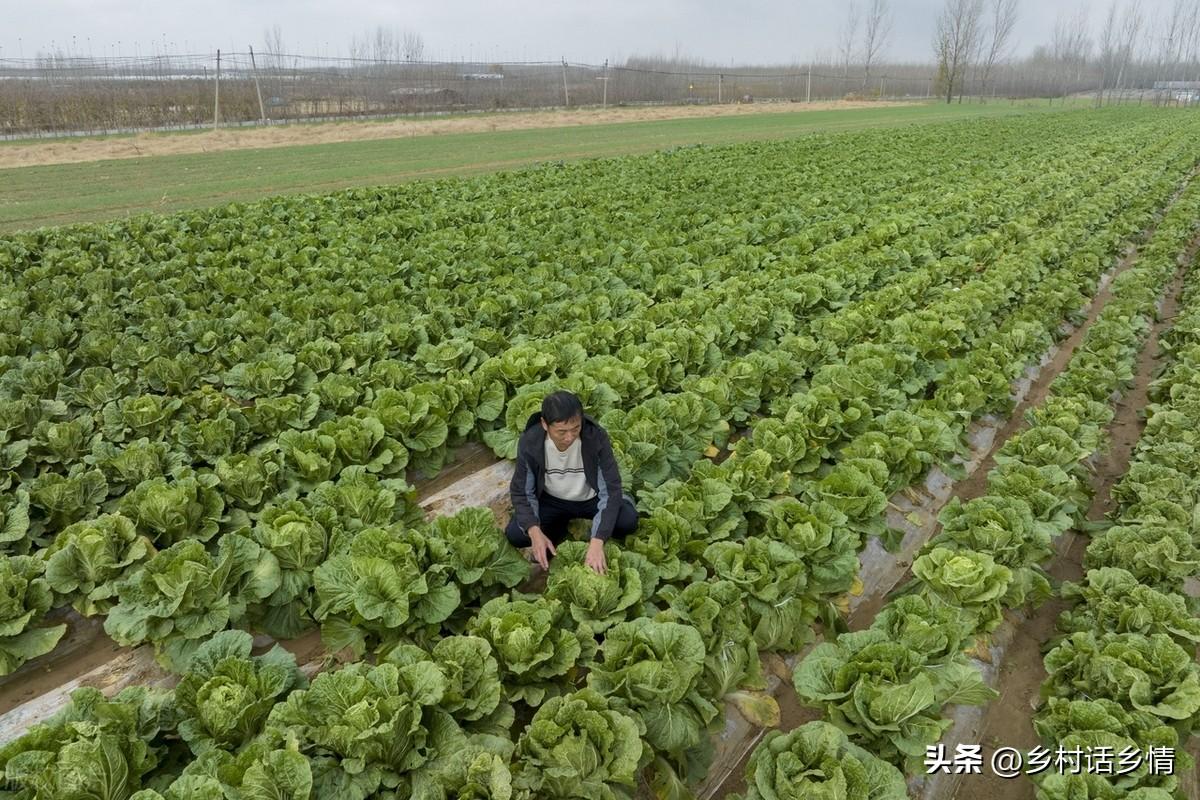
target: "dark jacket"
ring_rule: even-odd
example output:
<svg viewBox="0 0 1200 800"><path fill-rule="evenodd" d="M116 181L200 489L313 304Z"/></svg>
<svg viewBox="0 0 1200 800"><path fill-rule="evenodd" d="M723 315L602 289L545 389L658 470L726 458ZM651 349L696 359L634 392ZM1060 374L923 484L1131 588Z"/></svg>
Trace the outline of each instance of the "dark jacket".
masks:
<svg viewBox="0 0 1200 800"><path fill-rule="evenodd" d="M591 538L610 539L618 516L623 498L621 479L608 434L595 420L584 414L580 438L586 483L596 492L597 508L591 530ZM516 466L510 485L510 492L515 516L522 531L539 524L539 499L543 492L545 468L544 452L546 432L540 424L542 416L540 411L532 414L518 442Z"/></svg>

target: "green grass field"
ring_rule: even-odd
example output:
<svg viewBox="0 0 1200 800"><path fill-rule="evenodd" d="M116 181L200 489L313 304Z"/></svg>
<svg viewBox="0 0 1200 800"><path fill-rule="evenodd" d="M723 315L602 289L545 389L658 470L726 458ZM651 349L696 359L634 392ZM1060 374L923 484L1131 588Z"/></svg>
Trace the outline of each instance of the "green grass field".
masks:
<svg viewBox="0 0 1200 800"><path fill-rule="evenodd" d="M977 116L1000 116L1061 110L1061 105L999 103L983 105L920 105L874 109L781 112L750 115L463 134L431 135L394 139L127 159L0 170L0 232L115 218L148 211L163 212L250 200L272 195L329 191L341 188L513 169L544 161L626 155L693 143L723 144L892 125L937 122Z"/></svg>

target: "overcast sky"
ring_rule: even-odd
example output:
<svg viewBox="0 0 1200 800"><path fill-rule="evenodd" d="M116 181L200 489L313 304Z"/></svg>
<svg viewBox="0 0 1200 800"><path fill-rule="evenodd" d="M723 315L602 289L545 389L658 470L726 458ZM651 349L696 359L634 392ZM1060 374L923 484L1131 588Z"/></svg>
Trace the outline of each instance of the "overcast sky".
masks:
<svg viewBox="0 0 1200 800"><path fill-rule="evenodd" d="M485 60L566 60L585 63L619 62L631 55L685 55L715 63L798 63L835 52L835 37L846 13L844 0L565 0L445 0L441 3L387 0L0 0L0 58L31 57L54 46L74 55L122 55L246 50L247 45L261 48L267 26L280 25L288 52L310 55L347 55L351 38L379 25L422 34L427 58ZM929 61L933 20L944 0L891 0L894 17L893 33L885 56L892 60ZM1020 18L1015 35L1018 54L1048 41L1057 15L1077 10L1081 0L1020 0ZM1148 17L1170 5L1171 0L1141 0ZM1108 2L1089 2L1094 27Z"/></svg>

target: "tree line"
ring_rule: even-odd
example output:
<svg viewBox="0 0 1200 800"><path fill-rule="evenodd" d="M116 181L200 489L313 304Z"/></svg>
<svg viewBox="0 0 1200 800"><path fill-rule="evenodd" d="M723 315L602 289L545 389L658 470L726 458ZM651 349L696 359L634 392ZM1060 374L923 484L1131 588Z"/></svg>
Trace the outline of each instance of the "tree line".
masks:
<svg viewBox="0 0 1200 800"><path fill-rule="evenodd" d="M1149 19L1140 0L1113 0L1096 16L1097 4L1082 3L1071 11L1060 12L1047 42L1038 45L1022 63L1030 67L1058 71L1066 83L1078 84L1090 75L1098 92L1120 92L1165 80L1200 81L1200 0L1177 0ZM1019 12L1018 0L945 0L936 22L933 44L938 86L947 103L962 95L969 80L973 79L979 94L986 94L996 66L1008 57Z"/></svg>

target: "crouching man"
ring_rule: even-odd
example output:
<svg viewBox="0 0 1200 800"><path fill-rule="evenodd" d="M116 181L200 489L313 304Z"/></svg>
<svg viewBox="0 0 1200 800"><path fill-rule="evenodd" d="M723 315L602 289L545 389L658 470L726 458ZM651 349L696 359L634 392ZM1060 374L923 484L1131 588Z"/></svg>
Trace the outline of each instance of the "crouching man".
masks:
<svg viewBox="0 0 1200 800"><path fill-rule="evenodd" d="M580 399L571 393L559 390L544 398L541 411L531 416L519 440L515 471L510 486L514 514L506 529L507 539L516 547L531 547L533 560L545 570L557 544L567 537L567 524L571 519L584 518L591 520L590 539L586 557L586 564L601 575L607 571L603 545L610 537L624 538L636 530L638 515L632 499L622 494L621 479L608 435L603 428L584 412Z"/></svg>

